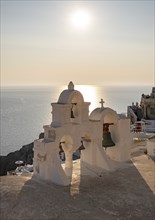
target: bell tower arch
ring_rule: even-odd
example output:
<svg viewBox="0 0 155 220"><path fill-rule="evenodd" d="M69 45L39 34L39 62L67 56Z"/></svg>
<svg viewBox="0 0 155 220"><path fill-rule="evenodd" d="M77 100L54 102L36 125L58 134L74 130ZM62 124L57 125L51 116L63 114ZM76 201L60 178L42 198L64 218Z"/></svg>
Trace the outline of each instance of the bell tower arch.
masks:
<svg viewBox="0 0 155 220"><path fill-rule="evenodd" d="M52 103L52 126L60 126L64 124L73 123L81 124L84 121L88 121L89 119L88 115L89 113L89 108L90 102L85 102L83 96L79 91L74 89L74 85L73 82L70 82L68 86L68 89L64 90L63 90L58 99L58 102L56 103Z"/></svg>

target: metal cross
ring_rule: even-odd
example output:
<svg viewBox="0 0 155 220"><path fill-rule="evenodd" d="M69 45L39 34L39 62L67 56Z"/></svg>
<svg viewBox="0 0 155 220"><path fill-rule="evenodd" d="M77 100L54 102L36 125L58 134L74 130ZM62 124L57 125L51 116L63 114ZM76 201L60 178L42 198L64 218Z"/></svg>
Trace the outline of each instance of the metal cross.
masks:
<svg viewBox="0 0 155 220"><path fill-rule="evenodd" d="M100 102L101 104L101 108L104 108L103 104L105 103L102 98Z"/></svg>

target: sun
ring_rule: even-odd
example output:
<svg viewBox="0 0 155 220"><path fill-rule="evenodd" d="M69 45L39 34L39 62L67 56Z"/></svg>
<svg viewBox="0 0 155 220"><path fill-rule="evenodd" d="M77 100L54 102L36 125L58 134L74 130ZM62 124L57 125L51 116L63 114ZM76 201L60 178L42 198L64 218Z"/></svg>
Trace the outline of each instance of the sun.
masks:
<svg viewBox="0 0 155 220"><path fill-rule="evenodd" d="M83 29L88 28L91 22L91 17L88 11L84 10L79 10L71 14L70 18L71 24L74 27L79 29Z"/></svg>

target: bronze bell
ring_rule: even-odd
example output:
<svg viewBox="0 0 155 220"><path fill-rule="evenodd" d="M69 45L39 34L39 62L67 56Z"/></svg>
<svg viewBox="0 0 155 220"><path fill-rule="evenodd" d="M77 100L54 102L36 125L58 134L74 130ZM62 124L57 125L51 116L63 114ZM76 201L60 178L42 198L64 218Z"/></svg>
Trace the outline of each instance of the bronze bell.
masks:
<svg viewBox="0 0 155 220"><path fill-rule="evenodd" d="M106 123L104 124L103 125L103 137L102 146L106 148L105 149L108 147L112 147L116 145L115 144L112 139L111 137L111 133L109 131L109 125L114 124L112 123Z"/></svg>
<svg viewBox="0 0 155 220"><path fill-rule="evenodd" d="M75 118L73 111L73 107L71 110L71 118Z"/></svg>
<svg viewBox="0 0 155 220"><path fill-rule="evenodd" d="M65 151L63 149L61 143L66 143L64 142L60 142L59 145L59 150L60 148L59 154Z"/></svg>
<svg viewBox="0 0 155 220"><path fill-rule="evenodd" d="M115 144L112 139L111 137L111 133L109 132L105 132L104 131L103 136L102 146L106 148L107 147L111 147L115 146Z"/></svg>
<svg viewBox="0 0 155 220"><path fill-rule="evenodd" d="M76 103L72 103L71 112L71 118L75 118L73 110L73 106L78 104Z"/></svg>
<svg viewBox="0 0 155 220"><path fill-rule="evenodd" d="M83 144L83 141L81 139L81 147L80 145L79 150L84 150L85 148Z"/></svg>

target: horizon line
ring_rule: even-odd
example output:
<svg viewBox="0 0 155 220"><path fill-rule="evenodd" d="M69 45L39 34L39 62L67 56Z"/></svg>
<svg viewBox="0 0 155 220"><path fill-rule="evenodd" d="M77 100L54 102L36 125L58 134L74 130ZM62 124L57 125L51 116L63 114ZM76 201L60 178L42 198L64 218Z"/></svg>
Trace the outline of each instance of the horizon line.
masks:
<svg viewBox="0 0 155 220"><path fill-rule="evenodd" d="M133 83L135 84L131 83L103 83L105 84L97 83L81 84L77 83L77 84L73 82L75 86L123 86L121 87L126 86L150 86L154 87L155 85L155 83L137 83L139 84ZM69 81L68 83L62 83L46 84L8 84L0 85L1 88L12 87L12 88L19 87L44 87L59 86L68 86Z"/></svg>

